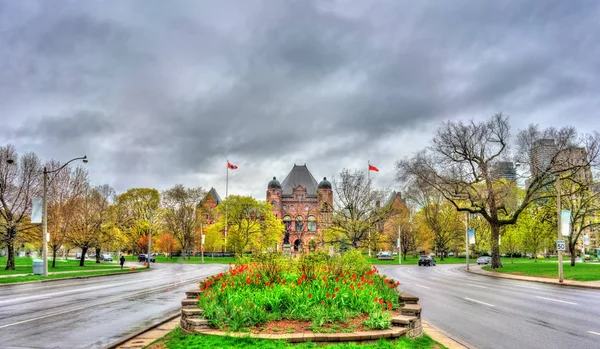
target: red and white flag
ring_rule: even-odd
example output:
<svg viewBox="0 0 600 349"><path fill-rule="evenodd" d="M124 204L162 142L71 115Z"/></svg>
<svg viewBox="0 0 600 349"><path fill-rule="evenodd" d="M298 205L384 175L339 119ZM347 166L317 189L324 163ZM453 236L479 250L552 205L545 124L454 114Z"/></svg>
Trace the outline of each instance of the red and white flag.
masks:
<svg viewBox="0 0 600 349"><path fill-rule="evenodd" d="M230 169L238 169L238 166L234 165L229 162L227 162L227 167Z"/></svg>
<svg viewBox="0 0 600 349"><path fill-rule="evenodd" d="M378 168L374 166L369 164L368 170L371 171L379 172L379 169Z"/></svg>

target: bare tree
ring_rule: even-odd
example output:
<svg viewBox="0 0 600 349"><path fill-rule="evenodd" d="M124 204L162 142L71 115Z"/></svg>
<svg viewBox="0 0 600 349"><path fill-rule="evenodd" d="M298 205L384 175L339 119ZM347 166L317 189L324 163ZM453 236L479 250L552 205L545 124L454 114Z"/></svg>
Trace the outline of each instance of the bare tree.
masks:
<svg viewBox="0 0 600 349"><path fill-rule="evenodd" d="M87 171L80 167L73 169L67 167L60 171L56 172L53 177L49 180L47 192L48 228L50 235L49 246L52 252L52 268L55 267L57 251L65 244L66 236L73 218L76 202L75 198L79 197L84 194L85 188L89 185L88 180ZM53 161L46 166L49 170L60 168L61 164Z"/></svg>
<svg viewBox="0 0 600 349"><path fill-rule="evenodd" d="M163 192L162 196L163 218L165 227L179 242L182 248L185 257L193 245L196 231L199 226L199 221L195 210L205 195L205 191L201 188L185 188L183 185L179 184Z"/></svg>
<svg viewBox="0 0 600 349"><path fill-rule="evenodd" d="M346 243L351 244L354 248L358 248L369 243L374 237L369 234L378 234L377 227L382 227L384 222L390 217L392 210L391 205L378 205L378 203L382 203L385 197L385 192L371 190L370 181L365 178L365 173L358 171L351 172L345 168L340 174L340 182L334 179L333 183L336 196L334 203L334 210L330 226L328 230L328 242L333 243Z"/></svg>
<svg viewBox="0 0 600 349"><path fill-rule="evenodd" d="M0 243L7 247L7 262L5 270L15 270L14 256L15 252L15 243L20 240L34 239L25 235L39 233L39 227L29 223L29 214L31 210L32 198L41 196L41 187L42 171L40 161L35 153L28 153L19 157L13 145L0 146Z"/></svg>
<svg viewBox="0 0 600 349"><path fill-rule="evenodd" d="M405 158L397 163L398 179L409 183L417 181L437 191L459 211L482 215L491 227L490 245L492 252L492 268L502 268L498 240L501 226L515 223L523 210L533 201L554 196L550 188L556 176L569 177L580 168L589 167L592 162L597 160L600 142L598 133L581 137L570 127L556 131L552 130L540 131L534 126L519 134L517 160L530 170L530 177L527 183L523 199L515 204L515 185L509 181L499 180L494 171L494 167L499 161L510 158L509 145L511 141L508 120L500 113L486 121L465 123L452 121L446 122L438 130L430 147L419 152L411 158ZM585 147L588 157L583 163L571 164L563 161L562 152L575 146ZM546 147L541 140L553 137L552 146Z"/></svg>

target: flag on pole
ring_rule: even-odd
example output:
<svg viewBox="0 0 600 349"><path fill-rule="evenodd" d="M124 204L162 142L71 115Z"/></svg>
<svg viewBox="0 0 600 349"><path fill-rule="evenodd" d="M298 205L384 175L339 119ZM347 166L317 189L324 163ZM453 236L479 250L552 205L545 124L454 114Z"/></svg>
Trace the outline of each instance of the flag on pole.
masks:
<svg viewBox="0 0 600 349"><path fill-rule="evenodd" d="M238 169L238 166L231 164L228 160L227 165L227 167L230 169Z"/></svg>
<svg viewBox="0 0 600 349"><path fill-rule="evenodd" d="M378 168L374 166L369 164L369 166L368 170L371 171L379 172L379 169Z"/></svg>

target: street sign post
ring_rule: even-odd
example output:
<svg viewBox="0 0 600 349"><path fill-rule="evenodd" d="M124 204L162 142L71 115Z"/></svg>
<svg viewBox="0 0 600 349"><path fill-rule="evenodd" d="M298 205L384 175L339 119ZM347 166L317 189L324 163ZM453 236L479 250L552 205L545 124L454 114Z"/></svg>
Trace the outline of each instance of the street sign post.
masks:
<svg viewBox="0 0 600 349"><path fill-rule="evenodd" d="M557 240L556 242L557 250L562 252L566 251L566 247L565 240Z"/></svg>

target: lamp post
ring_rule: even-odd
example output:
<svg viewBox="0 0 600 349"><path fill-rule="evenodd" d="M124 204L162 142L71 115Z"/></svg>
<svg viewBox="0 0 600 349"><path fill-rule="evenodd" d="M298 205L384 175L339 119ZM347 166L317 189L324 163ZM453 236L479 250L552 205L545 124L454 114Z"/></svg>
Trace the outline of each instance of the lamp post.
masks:
<svg viewBox="0 0 600 349"><path fill-rule="evenodd" d="M43 246L43 261L44 265L43 276L48 278L48 241L49 239L47 231L47 190L48 174L58 172L64 168L70 163L76 160L82 160L84 164L88 162L87 156L84 156L71 159L59 168L54 170L48 170L44 166L43 173L43 186L42 209L42 217L43 215L42 224Z"/></svg>
<svg viewBox="0 0 600 349"><path fill-rule="evenodd" d="M557 204L557 239L562 241L561 222L561 186L560 182L561 182L560 176L558 173L556 176ZM558 256L558 270L559 282L562 283L563 281L563 258L562 251L557 248Z"/></svg>

